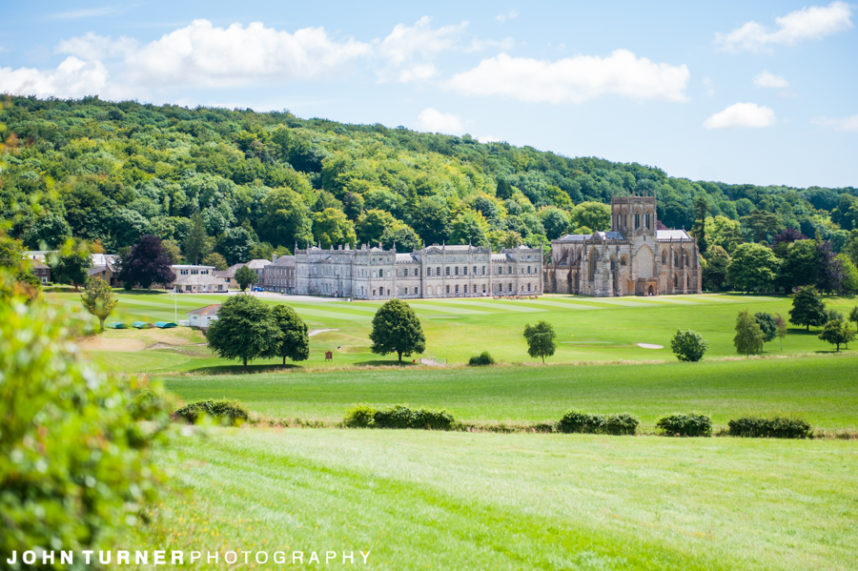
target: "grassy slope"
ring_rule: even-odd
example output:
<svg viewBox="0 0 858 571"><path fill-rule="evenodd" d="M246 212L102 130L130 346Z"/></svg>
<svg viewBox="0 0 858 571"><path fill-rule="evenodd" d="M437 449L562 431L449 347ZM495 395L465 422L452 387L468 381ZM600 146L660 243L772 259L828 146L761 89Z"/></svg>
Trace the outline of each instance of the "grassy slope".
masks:
<svg viewBox="0 0 858 571"><path fill-rule="evenodd" d="M412 303L423 324L427 339L426 357L444 363L464 363L472 356L488 349L500 362L530 362L522 335L525 324L545 320L553 324L557 332L558 349L551 362L620 361L670 361L674 358L669 349L670 338L677 329L691 328L699 332L710 345L706 358L735 356L732 340L737 312L744 309L787 315L792 302L786 298L712 295L697 296L664 296L653 298L598 299L566 296L544 296L537 300L419 300ZM368 336L372 317L379 302L289 302L313 329L334 329L311 338L311 359L298 364L303 367L319 367L374 363L383 358L370 352ZM96 358L115 370L159 373L196 370L229 364L204 350L188 351L186 347L182 351L161 350L115 355L118 351L90 353ZM122 321L173 319L173 297L165 294L122 293L115 318ZM766 345L767 353L795 354L830 350L832 346L801 330L794 328L784 341L782 351L777 340ZM179 320L190 309L222 301L225 297L210 295L181 295L176 298ZM830 299L827 306L846 312L856 303L852 300ZM50 298L58 302L77 303L77 295L70 293L53 293ZM122 339L134 334L130 331L108 331L106 337ZM637 343L662 344L663 350L638 348ZM334 351L334 363L324 363L324 351ZM277 363L272 360L257 363Z"/></svg>
<svg viewBox="0 0 858 571"><path fill-rule="evenodd" d="M225 397L239 399L251 409L272 417L340 420L350 406L363 402L378 405L402 403L449 409L457 419L467 421L533 421L556 420L571 407L602 413L628 412L638 416L646 427L651 427L662 414L694 410L711 415L716 424L725 426L728 420L744 414L769 415L779 414L800 416L818 428L831 429L858 428L858 387L854 381L858 356L846 355L789 359L767 359L651 365L626 365L548 366L387 370L383 369L308 373L270 373L251 375L175 376L166 380L167 387L188 401Z"/></svg>
<svg viewBox="0 0 858 571"><path fill-rule="evenodd" d="M513 434L509 435L420 432L416 431L256 430L216 429L204 445L190 438L176 444L170 463L176 467L171 496L144 541L159 549L370 550L372 568L497 568L621 568L746 569L848 568L854 564L858 494L854 481L858 459L851 441L773 441L750 439L684 439Z"/></svg>

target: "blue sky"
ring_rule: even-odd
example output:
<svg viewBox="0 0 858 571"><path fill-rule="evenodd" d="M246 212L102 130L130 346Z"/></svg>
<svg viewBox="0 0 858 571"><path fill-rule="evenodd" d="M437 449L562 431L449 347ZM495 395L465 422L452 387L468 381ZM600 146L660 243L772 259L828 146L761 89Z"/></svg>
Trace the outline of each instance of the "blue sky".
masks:
<svg viewBox="0 0 858 571"><path fill-rule="evenodd" d="M674 176L737 183L842 186L858 186L858 32L855 28L856 6L845 2L732 1L680 2L315 2L257 1L220 3L211 1L43 2L0 2L0 92L76 98L95 93L104 99L292 111L300 117L320 117L351 123L374 123L506 141L572 156L593 156L657 166Z"/></svg>

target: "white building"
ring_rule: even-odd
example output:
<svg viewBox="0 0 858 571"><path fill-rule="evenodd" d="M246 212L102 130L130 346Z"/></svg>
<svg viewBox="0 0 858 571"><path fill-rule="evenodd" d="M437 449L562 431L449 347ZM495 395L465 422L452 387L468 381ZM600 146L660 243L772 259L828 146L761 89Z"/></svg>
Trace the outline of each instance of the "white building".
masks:
<svg viewBox="0 0 858 571"><path fill-rule="evenodd" d="M409 253L403 253L364 246L359 249L351 249L347 246L325 250L317 247L295 251L295 294L314 295L363 299L485 297L538 295L542 293L542 249L522 246L492 254L489 248L466 245L434 245Z"/></svg>
<svg viewBox="0 0 858 571"><path fill-rule="evenodd" d="M203 307L187 312L189 324L192 327L197 327L203 329L207 329L213 321L218 320L218 312L221 307L221 304L214 304Z"/></svg>
<svg viewBox="0 0 858 571"><path fill-rule="evenodd" d="M228 290L227 285L222 279L218 279L213 273L215 269L213 266L195 265L173 265L171 267L176 276L175 281L166 287L175 289L177 293L226 293Z"/></svg>

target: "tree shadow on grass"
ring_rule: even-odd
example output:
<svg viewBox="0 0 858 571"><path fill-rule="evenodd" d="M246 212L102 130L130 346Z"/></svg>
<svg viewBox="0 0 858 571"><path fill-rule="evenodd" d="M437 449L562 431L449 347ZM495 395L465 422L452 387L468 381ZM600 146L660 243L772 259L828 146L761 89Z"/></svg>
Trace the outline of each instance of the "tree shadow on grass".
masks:
<svg viewBox="0 0 858 571"><path fill-rule="evenodd" d="M370 360L368 361L363 361L352 363L356 366L378 366L401 367L409 367L417 365L409 360L400 362L396 360Z"/></svg>
<svg viewBox="0 0 858 571"><path fill-rule="evenodd" d="M788 334L805 335L811 335L816 336L820 333L821 329L814 329L812 327L809 331L804 328L788 328Z"/></svg>
<svg viewBox="0 0 858 571"><path fill-rule="evenodd" d="M237 365L221 365L195 368L188 371L188 373L206 375L225 375L250 374L287 371L295 369L303 369L303 367L293 364L256 364L258 365L248 364L247 369L239 364Z"/></svg>

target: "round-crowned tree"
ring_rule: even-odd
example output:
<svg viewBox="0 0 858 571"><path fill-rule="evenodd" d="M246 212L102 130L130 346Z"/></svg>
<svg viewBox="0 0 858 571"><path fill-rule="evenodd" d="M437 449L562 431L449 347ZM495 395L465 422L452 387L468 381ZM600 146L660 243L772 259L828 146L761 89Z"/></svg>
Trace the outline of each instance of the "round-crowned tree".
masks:
<svg viewBox="0 0 858 571"><path fill-rule="evenodd" d="M373 319L370 337L372 342L371 351L380 354L396 353L401 363L403 355L408 356L414 353L422 353L425 349L425 337L419 320L411 307L403 301L398 299L393 299L380 306Z"/></svg>
<svg viewBox="0 0 858 571"><path fill-rule="evenodd" d="M284 305L277 305L271 310L275 325L280 330L282 337L278 347L278 354L282 356L284 366L287 357L295 361L306 360L309 356L309 345L308 326L291 307Z"/></svg>
<svg viewBox="0 0 858 571"><path fill-rule="evenodd" d="M674 353L680 361L686 361L695 362L700 360L707 348L707 344L700 335L695 332L690 330L684 331L677 330L671 341L671 347Z"/></svg>
<svg viewBox="0 0 858 571"><path fill-rule="evenodd" d="M532 357L537 358L541 358L543 363L545 362L545 357L553 355L556 348L555 338L556 334L552 326L543 320L533 326L527 324L524 331L524 336L528 344L528 354Z"/></svg>
<svg viewBox="0 0 858 571"><path fill-rule="evenodd" d="M827 320L824 303L822 297L813 286L798 289L793 300L793 306L789 313L791 322L797 325L805 325L808 332L810 326L821 326L825 324Z"/></svg>
<svg viewBox="0 0 858 571"><path fill-rule="evenodd" d="M250 285L257 283L258 279L258 275L257 272L246 266L241 266L236 271L234 277L243 293Z"/></svg>
<svg viewBox="0 0 858 571"><path fill-rule="evenodd" d="M240 359L246 369L248 360L263 357L271 357L279 355L282 333L275 323L272 313L262 301L250 295L233 295L225 302L218 312L218 319L212 323L207 332L208 345L223 358L232 359Z"/></svg>
<svg viewBox="0 0 858 571"><path fill-rule="evenodd" d="M119 279L123 281L125 289L130 290L137 285L148 289L154 284L161 284L168 285L175 280L176 276L171 267L171 260L161 243L161 239L153 235L143 235L137 244L133 246L128 256L122 259Z"/></svg>

